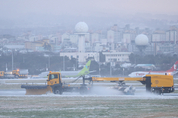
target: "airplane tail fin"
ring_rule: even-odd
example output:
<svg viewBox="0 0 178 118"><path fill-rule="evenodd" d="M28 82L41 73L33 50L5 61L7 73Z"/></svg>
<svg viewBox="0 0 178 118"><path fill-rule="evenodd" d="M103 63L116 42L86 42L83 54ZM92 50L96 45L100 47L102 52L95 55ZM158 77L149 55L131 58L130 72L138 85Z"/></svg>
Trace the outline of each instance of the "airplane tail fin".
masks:
<svg viewBox="0 0 178 118"><path fill-rule="evenodd" d="M91 60L89 60L83 68L77 75L71 76L65 76L68 77L77 77L89 74L90 73L89 69L90 69Z"/></svg>
<svg viewBox="0 0 178 118"><path fill-rule="evenodd" d="M176 71L177 69L178 61L174 62L176 63L171 67L172 68L166 71Z"/></svg>
<svg viewBox="0 0 178 118"><path fill-rule="evenodd" d="M90 73L89 72L91 61L92 60L89 60L84 67L79 73L80 76L83 75Z"/></svg>

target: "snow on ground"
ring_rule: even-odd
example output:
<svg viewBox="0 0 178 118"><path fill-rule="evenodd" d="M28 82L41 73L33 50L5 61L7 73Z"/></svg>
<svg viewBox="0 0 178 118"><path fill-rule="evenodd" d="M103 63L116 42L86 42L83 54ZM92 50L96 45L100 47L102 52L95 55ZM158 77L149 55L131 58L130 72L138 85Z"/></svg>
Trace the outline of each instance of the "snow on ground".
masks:
<svg viewBox="0 0 178 118"><path fill-rule="evenodd" d="M122 99L178 99L178 94L174 93L170 93L161 95L154 95L156 94L146 92L143 88L143 90L139 89L141 90L136 90L135 95L125 95L122 93L118 91L112 89L108 89L108 88L103 91L102 90L102 89L94 91L92 93L85 95L81 95L78 93L65 92L61 95L57 95L52 93L48 93L43 95L25 95L25 92L27 92L23 89L17 89L13 90L15 89L9 90L0 90L0 96L14 96L23 97L21 96L26 97L42 97L40 96L47 97L82 97L80 98L87 97L94 97L92 98L99 97L114 97Z"/></svg>
<svg viewBox="0 0 178 118"><path fill-rule="evenodd" d="M136 89L135 95L122 95L124 94L120 92L115 90L111 89L113 87L101 87L104 86L113 86L117 84L115 83L109 83L111 82L105 83L98 83L96 82L93 84L100 87L95 87L95 88L92 92L92 94L86 95L81 95L78 93L66 93L66 92L62 95L56 95L52 93L50 93L43 95L34 95L36 96L29 95L25 95L25 89L8 89L6 90L0 89L0 96L15 96L36 97L40 96L49 97L118 97L122 99L178 99L178 93L170 93L164 94L160 96L161 95L155 95L151 93L147 93L145 89L145 86L141 86L143 85L139 82L135 83L126 83L126 85L129 85L138 86L138 89ZM2 79L0 80L0 84L11 85L22 84L27 82L24 81L29 80L35 81L39 83L37 83L34 82L34 84L40 84L44 85L46 83L41 83L47 79L48 78L43 78L33 79L29 78L27 79ZM75 78L63 78L63 80L73 80L77 78ZM74 83L70 85L77 85L81 84L81 82L79 83ZM177 86L178 84L176 83L175 85ZM178 78L174 78L177 79L178 79ZM33 83L28 83L31 84ZM12 84L11 82L12 80Z"/></svg>

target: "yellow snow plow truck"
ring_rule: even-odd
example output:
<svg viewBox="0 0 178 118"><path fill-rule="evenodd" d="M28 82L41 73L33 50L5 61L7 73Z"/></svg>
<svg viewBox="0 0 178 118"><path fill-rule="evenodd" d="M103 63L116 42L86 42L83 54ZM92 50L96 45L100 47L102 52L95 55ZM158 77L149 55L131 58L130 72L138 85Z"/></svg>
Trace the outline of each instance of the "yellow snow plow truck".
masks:
<svg viewBox="0 0 178 118"><path fill-rule="evenodd" d="M21 85L21 88L25 88L26 90L26 95L36 95L45 94L50 92L56 94L62 94L64 92L80 92L82 94L86 93L88 91L89 87L84 83L79 86L75 87L70 86L70 84L62 83L61 77L61 73L59 72L49 72L47 81L47 85ZM72 83L76 81L76 80L80 78L79 77L74 81ZM85 79L83 76L83 80Z"/></svg>
<svg viewBox="0 0 178 118"><path fill-rule="evenodd" d="M171 75L149 75L149 74L143 77L134 78L130 77L91 77L85 78L83 75L83 83L79 84L81 85L77 87L73 87L68 84L62 83L61 74L60 72L49 72L47 81L47 85L31 85L25 84L27 85L21 85L21 88L25 88L26 90L26 95L34 95L45 94L49 92L56 94L61 94L64 92L80 92L81 94L85 94L90 92L91 89L95 89L93 87L93 82L95 81L99 82L100 81L109 81L113 82L113 81L118 83L118 87L117 89L123 92L127 90L127 89L131 89L131 88L122 84L121 83L125 81L138 81L145 85L147 91L159 94L164 93L169 93L174 91L174 87L173 76ZM89 83L88 85L86 84L85 83L86 80L90 82ZM128 94L130 92L132 95L132 91L127 91ZM76 81L78 79L77 77ZM120 88L122 89L119 89Z"/></svg>
<svg viewBox="0 0 178 118"><path fill-rule="evenodd" d="M6 72L4 71L0 71L0 79L13 79L24 78L28 78L28 70L27 69L25 70L20 70L19 69L15 70Z"/></svg>

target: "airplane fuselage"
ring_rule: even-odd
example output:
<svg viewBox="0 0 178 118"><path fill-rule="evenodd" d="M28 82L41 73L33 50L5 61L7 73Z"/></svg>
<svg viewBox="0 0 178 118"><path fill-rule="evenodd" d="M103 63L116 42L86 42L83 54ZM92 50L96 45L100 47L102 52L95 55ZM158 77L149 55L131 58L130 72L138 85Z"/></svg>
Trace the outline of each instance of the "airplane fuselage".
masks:
<svg viewBox="0 0 178 118"><path fill-rule="evenodd" d="M165 74L169 75L173 75L177 73L177 67L178 61L174 62L176 63L171 67L172 68L166 71L141 71L133 72L127 76L132 77L142 77L146 75L147 74L154 74L165 75Z"/></svg>
<svg viewBox="0 0 178 118"><path fill-rule="evenodd" d="M136 72L133 72L127 76L132 77L142 77L146 75L147 74L154 74L163 75L168 74L166 75L171 75L176 74L174 72L164 71L140 71Z"/></svg>

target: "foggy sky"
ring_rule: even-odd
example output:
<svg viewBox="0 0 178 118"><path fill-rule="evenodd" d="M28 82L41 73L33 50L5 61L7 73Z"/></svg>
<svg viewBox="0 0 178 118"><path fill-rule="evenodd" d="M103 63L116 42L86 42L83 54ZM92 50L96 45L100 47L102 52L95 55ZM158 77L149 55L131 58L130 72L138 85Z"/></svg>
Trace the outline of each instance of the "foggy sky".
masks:
<svg viewBox="0 0 178 118"><path fill-rule="evenodd" d="M57 15L86 16L90 17L95 16L99 16L126 15L130 15L138 13L162 14L174 15L178 15L178 10L177 6L178 4L178 0L0 0L0 14L1 14L0 18L3 19L21 18L24 15L32 14L39 15L37 14L50 15L48 14L53 15L59 16Z"/></svg>

